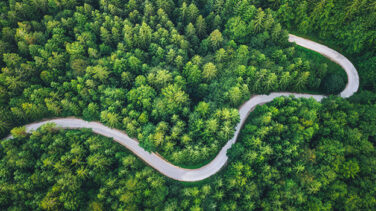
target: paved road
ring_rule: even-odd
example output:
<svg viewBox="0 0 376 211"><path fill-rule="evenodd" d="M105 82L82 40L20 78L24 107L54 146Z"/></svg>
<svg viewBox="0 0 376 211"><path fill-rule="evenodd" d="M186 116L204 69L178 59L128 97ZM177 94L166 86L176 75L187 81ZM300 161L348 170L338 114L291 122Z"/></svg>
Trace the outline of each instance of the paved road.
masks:
<svg viewBox="0 0 376 211"><path fill-rule="evenodd" d="M359 86L359 78L358 73L356 69L352 63L345 57L341 54L336 51L325 46L309 40L289 34L289 40L290 42L294 42L299 45L303 47L317 52L328 58L334 62L340 65L345 71L348 77L348 81L346 86L345 88L340 94L341 97L346 98L352 96L358 90Z"/></svg>
<svg viewBox="0 0 376 211"><path fill-rule="evenodd" d="M171 164L155 153L149 153L139 146L137 140L131 138L123 132L116 129L112 129L98 122L89 122L72 117L73 118L65 118L53 119L26 125L26 130L29 132L35 130L45 123L54 123L59 127L69 129L90 128L97 134L112 138L117 142L123 145L151 166L164 175L173 179L177 180L190 182L202 180L211 176L218 172L226 163L228 159L226 152L237 139L241 128L250 112L253 110L256 105L263 104L272 101L275 97L294 95L295 97L312 98L320 102L325 96L323 95L319 95L301 94L285 92L277 92L267 95L256 95L242 105L239 110L240 116L240 121L236 127L236 130L233 138L227 142L227 143L210 163L198 169L185 169ZM339 53L327 47L294 35L289 35L289 41L301 46L317 52L327 57L341 66L346 71L348 78L348 82L345 89L340 94L341 97L349 97L357 91L359 86L359 79L357 71L351 62Z"/></svg>

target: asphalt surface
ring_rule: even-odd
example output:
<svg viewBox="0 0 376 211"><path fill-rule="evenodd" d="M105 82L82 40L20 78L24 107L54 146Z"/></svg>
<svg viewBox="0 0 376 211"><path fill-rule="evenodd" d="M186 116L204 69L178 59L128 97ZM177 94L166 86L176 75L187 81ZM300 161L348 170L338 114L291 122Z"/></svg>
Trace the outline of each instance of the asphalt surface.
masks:
<svg viewBox="0 0 376 211"><path fill-rule="evenodd" d="M65 129L71 129L90 128L94 133L112 138L117 142L123 145L148 164L164 175L175 180L190 182L203 180L217 173L226 163L228 159L226 154L231 145L236 142L238 136L240 131L250 112L258 105L272 101L275 97L294 95L295 97L312 98L320 102L325 96L321 95L302 94L285 92L275 92L268 95L256 95L243 104L239 109L240 121L236 127L236 130L233 138L229 140L226 144L212 161L203 167L196 169L186 169L173 165L157 154L148 152L138 145L138 141L129 137L127 134L119 130L110 128L98 122L89 122L79 119L73 117L52 119L25 125L27 132L34 131L42 125L48 123L55 123L57 127ZM345 89L340 94L341 97L346 98L351 96L358 90L359 84L359 76L353 64L341 54L325 46L303 38L298 37L294 35L289 35L289 41L308 49L315 51L327 57L341 66L346 72L348 77L348 81Z"/></svg>

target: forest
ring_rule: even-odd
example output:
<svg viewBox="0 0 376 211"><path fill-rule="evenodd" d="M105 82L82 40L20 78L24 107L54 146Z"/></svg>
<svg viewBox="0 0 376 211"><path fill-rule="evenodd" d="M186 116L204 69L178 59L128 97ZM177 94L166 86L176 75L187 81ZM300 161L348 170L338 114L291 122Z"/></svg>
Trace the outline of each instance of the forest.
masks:
<svg viewBox="0 0 376 211"><path fill-rule="evenodd" d="M1 51L3 68L0 76L1 110L4 115L0 123L2 135L8 134L10 128L47 117L74 116L102 122L111 127L122 129L129 135L138 139L145 149L158 152L174 164L184 166L198 165L212 158L233 134L235 125L238 121L237 107L254 94L282 90L299 91L303 90L337 92L343 89L346 78L335 64L326 59L295 47L287 41L287 33L273 17L271 10L262 10L244 1L235 12L229 1L224 8L205 3L162 1L139 3L131 1L124 5L116 1L101 1L97 4L77 1L64 1L56 5L42 1L11 2L3 5L2 34ZM321 81L331 79L333 74L338 76L334 87L321 86ZM205 4L204 11L199 10Z"/></svg>
<svg viewBox="0 0 376 211"><path fill-rule="evenodd" d="M12 129L14 139L2 140L0 167L0 176L2 183L0 191L0 206L13 210L86 210L251 210L256 209L275 210L373 210L376 206L375 192L376 174L376 152L374 147L376 134L376 97L368 103L362 103L356 98L352 98L350 102L337 97L332 97L323 100L322 104L310 99L281 98L275 99L272 103L258 107L251 114L238 141L229 151L230 160L228 166L218 174L205 181L197 183L183 183L171 180L149 167L120 145L107 138L92 134L91 131L58 130L52 125L46 125L29 135L21 128Z"/></svg>
<svg viewBox="0 0 376 211"><path fill-rule="evenodd" d="M273 0L269 1L257 0L252 1L257 7L268 8L272 8L275 12L275 16L282 25L291 32L296 32L311 38L321 40L346 54L356 65L362 80L360 81L364 89L376 91L376 75L375 71L376 67L376 0L354 0L350 1L344 0L304 0L300 1L292 0Z"/></svg>
<svg viewBox="0 0 376 211"><path fill-rule="evenodd" d="M284 0L29 0L0 1L0 139L0 210L9 210L376 210L376 70L376 0L318 0L306 1ZM97 121L125 132L149 152L156 152L174 165L189 168L201 167L211 161L233 135L239 119L238 108L253 95L270 93L277 91L285 91L333 95L320 102L292 97L281 97L268 104L256 107L247 120L236 143L228 152L229 163L215 176L196 183L184 183L167 178L143 162L131 152L109 138L93 134L90 130L60 130L50 123L28 135L22 125L48 118L73 116L91 121ZM348 100L335 96L344 88L348 78L341 67L321 55L288 42L289 32L326 44L347 56L360 72L360 91ZM12 133L12 139L4 138Z"/></svg>

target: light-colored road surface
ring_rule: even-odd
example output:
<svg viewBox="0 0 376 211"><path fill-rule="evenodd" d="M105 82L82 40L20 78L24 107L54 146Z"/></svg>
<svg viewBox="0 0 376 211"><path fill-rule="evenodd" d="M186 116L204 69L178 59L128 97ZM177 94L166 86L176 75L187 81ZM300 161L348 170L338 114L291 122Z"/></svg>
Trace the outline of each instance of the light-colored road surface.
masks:
<svg viewBox="0 0 376 211"><path fill-rule="evenodd" d="M344 56L336 51L325 46L309 40L289 34L289 41L291 42L295 42L296 44L319 53L324 56L328 58L334 62L340 65L345 71L348 77L348 81L346 86L345 88L340 94L341 97L346 98L352 96L358 90L359 86L359 78L358 73L356 69L352 63Z"/></svg>
<svg viewBox="0 0 376 211"><path fill-rule="evenodd" d="M236 130L233 138L223 147L219 153L209 164L197 169L185 169L171 164L156 154L147 152L138 145L138 141L131 138L125 133L115 129L112 129L97 122L89 122L72 117L73 118L67 118L53 119L30 124L25 126L28 132L35 130L45 123L54 123L59 127L69 129L90 128L95 133L112 138L117 142L123 145L151 166L164 175L173 179L177 180L190 182L202 180L211 176L218 172L226 163L228 159L226 152L237 139L240 130L249 114L255 106L272 101L276 97L293 95L296 97L311 98L311 97L318 101L325 97L324 95L318 95L302 94L283 92L276 92L268 95L256 95L242 105L239 110L240 116L240 121L236 127ZM289 39L290 42L296 42L296 44L317 52L327 57L341 66L346 71L348 78L348 82L345 89L340 94L341 97L349 97L357 91L359 86L359 79L357 71L351 62L339 53L327 47L311 41L290 34Z"/></svg>

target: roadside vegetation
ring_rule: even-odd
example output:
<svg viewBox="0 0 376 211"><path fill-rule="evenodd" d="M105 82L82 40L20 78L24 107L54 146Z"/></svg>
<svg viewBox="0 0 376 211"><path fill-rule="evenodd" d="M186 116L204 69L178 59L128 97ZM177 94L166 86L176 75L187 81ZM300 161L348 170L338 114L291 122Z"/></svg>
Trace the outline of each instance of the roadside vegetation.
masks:
<svg viewBox="0 0 376 211"><path fill-rule="evenodd" d="M288 33L274 17L270 9L258 9L247 1L236 3L232 1L214 3L210 1L104 1L5 1L1 2L0 77L0 132L4 138L12 127L50 117L76 116L89 120L100 121L108 126L120 129L138 140L144 149L160 153L164 158L177 165L191 167L199 166L209 162L232 136L238 120L237 107L254 94L276 91L321 91L323 81L328 75L331 62L325 59L312 59L309 52L299 50L287 40ZM338 89L325 88L325 91L336 93Z"/></svg>
<svg viewBox="0 0 376 211"><path fill-rule="evenodd" d="M315 0L311 1L283 0L145 0L11 0L0 2L0 138L11 133L15 138L0 141L0 210L376 210L376 32L376 2L372 0ZM159 153L172 164L188 167L198 167L210 161L233 134L239 119L237 108L252 95L277 91L287 91L335 94L342 90L347 81L346 76L338 66L320 55L287 42L288 30L313 39L332 47L347 56L359 71L361 85L359 93L346 100L332 95L319 103L312 99L276 98L273 102L257 107L250 115L236 143L228 152L229 162L219 173L203 181L192 183L183 183L169 179L144 163L125 148L108 138L93 134L90 130L59 130L47 124L31 134L26 134L24 128L18 126L45 118L71 116L104 123L108 126L122 130L139 140L142 147Z"/></svg>
<svg viewBox="0 0 376 211"><path fill-rule="evenodd" d="M0 208L14 210L35 210L39 209L54 210L176 210L250 210L254 209L281 210L291 209L306 210L336 209L341 210L373 210L376 206L375 194L376 172L376 154L374 146L376 138L376 98L372 102L360 104L355 97L350 101L335 97L325 98L321 104L312 99L298 99L281 97L268 104L258 107L251 114L241 133L237 142L229 151L229 164L221 172L203 181L189 184L171 180L145 164L121 145L107 138L93 134L88 130L57 130L51 125L46 125L29 135L21 128L12 129L12 135L16 138L2 141L0 151Z"/></svg>

